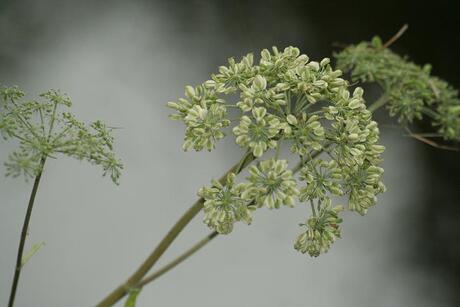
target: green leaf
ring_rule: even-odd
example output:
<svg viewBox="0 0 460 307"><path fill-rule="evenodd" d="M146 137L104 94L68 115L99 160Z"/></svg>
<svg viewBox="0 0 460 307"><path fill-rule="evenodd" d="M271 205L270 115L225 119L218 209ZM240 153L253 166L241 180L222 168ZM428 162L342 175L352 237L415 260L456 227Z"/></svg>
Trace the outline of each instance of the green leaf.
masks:
<svg viewBox="0 0 460 307"><path fill-rule="evenodd" d="M378 36L374 36L372 39L371 43L374 48L379 49L382 47L382 42L380 37Z"/></svg>
<svg viewBox="0 0 460 307"><path fill-rule="evenodd" d="M126 301L124 306L127 307L135 307L136 305L136 301L138 296L141 291L141 288L134 288L129 291L129 295Z"/></svg>
<svg viewBox="0 0 460 307"><path fill-rule="evenodd" d="M31 249L22 257L21 266L23 267L34 255L39 250L45 245L45 242L42 241L33 245Z"/></svg>

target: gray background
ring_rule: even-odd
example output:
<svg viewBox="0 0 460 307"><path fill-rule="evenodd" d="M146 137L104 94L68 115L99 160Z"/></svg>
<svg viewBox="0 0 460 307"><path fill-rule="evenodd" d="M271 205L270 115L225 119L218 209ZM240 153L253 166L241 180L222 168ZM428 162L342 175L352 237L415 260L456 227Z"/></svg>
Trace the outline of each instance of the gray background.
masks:
<svg viewBox="0 0 460 307"><path fill-rule="evenodd" d="M116 149L125 165L120 187L112 185L109 179L101 178L99 169L68 158L49 160L33 213L27 245L44 240L46 244L25 267L21 277L16 306L92 306L127 277L148 254L174 222L195 199L197 189L222 173L237 161L242 153L229 137L211 153L182 153L183 125L168 119L165 103L183 96L183 85L200 83L230 56L238 56L276 44L282 48L301 40L307 44L301 50L316 59L330 54L320 53L325 42L313 18L277 18L277 27L267 21L233 19L230 13L216 3L197 1L185 8L165 2L113 1L98 5L92 2L48 1L3 2L0 6L0 79L3 84L18 85L33 96L50 88L58 88L68 93L74 101L74 113L82 120L102 119L111 125L123 128L116 130ZM410 225L420 217L417 207L422 198L427 166L418 149L423 146L404 136L388 122L382 129L382 143L388 147L384 155L385 180L388 190L365 218L347 214L342 236L329 253L316 259L297 253L292 246L307 211L301 204L294 209L258 210L252 226L239 224L230 236L218 238L182 265L143 290L138 306L407 306L454 306L454 299L447 285L449 279L430 268L416 265L411 260L416 230ZM32 182L0 177L0 307L7 303L20 230ZM209 232L199 215L161 260L160 265ZM14 145L1 141L0 160L4 161ZM270 17L277 14L276 9L261 5L251 7ZM341 35L331 38L342 41Z"/></svg>

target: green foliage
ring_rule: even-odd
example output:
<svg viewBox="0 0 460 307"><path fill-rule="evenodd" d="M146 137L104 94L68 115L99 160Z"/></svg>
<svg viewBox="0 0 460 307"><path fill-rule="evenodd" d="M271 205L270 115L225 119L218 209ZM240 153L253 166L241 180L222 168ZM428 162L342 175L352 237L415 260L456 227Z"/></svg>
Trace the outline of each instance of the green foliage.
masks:
<svg viewBox="0 0 460 307"><path fill-rule="evenodd" d="M21 263L21 267L22 267L38 252L45 244L46 243L42 241L33 245L29 251L22 257Z"/></svg>
<svg viewBox="0 0 460 307"><path fill-rule="evenodd" d="M53 157L57 154L61 154L90 162L103 168L103 175L109 175L114 183L118 183L122 166L121 162L115 157L113 150L113 139L110 129L100 120L87 125L77 120L71 113L61 111L61 108L70 108L72 103L68 96L53 90L40 94L39 99L33 100L25 100L25 93L15 87L5 87L0 89L0 132L5 140L16 139L19 143L19 148L9 156L9 161L5 162L6 170L6 175L16 177L22 175L29 177L34 177L42 171L42 161L48 157Z"/></svg>
<svg viewBox="0 0 460 307"><path fill-rule="evenodd" d="M445 81L437 77L431 75L431 66L427 64L421 67L398 55L387 48L382 48L381 39L376 37L370 42L362 42L356 45L352 45L335 55L338 67L345 71L351 71L353 81L368 82L376 82L382 89L387 102L387 107L391 116L396 116L403 125L410 123L415 119L420 120L424 116L430 117L434 126L438 127L438 132L447 140L460 140L460 100L458 96L458 92Z"/></svg>
<svg viewBox="0 0 460 307"><path fill-rule="evenodd" d="M320 217L319 222L306 222L315 231L314 248L303 248L304 243L296 243L296 248L313 256L326 251L333 239L338 236L324 220L330 221L333 211L337 219L338 212L331 208L332 197L346 195L350 198L348 209L363 214L376 202L376 195L384 191L384 187L380 180L383 172L379 165L384 147L378 144L379 130L363 100L363 90L359 87L350 94L347 81L341 78L342 72L331 67L330 60L326 58L319 62L309 61L308 55L300 54L299 48L287 47L281 52L275 46L271 51L263 50L257 65L252 54L245 55L239 62L232 58L228 60L228 66L221 66L218 73L197 87L185 86L185 97L175 102L169 102L168 106L177 111L170 118L183 121L186 127L184 149L213 150L217 142L228 134L228 129L234 133L235 143L261 160L268 150L276 150L276 157L264 160L250 167L250 175L243 183L235 184L235 175L230 175L225 186L213 180L213 186L200 189L199 195L204 198L205 224L221 233L231 233L234 222L243 221L249 224L252 219L251 210L259 207L278 208L282 205L293 206L296 198L316 204ZM280 146L287 144L293 153L300 157L302 173L299 181L293 176L298 169L288 170L288 161L278 158ZM326 153L324 157L317 157L321 152ZM298 184L303 181L307 184L302 187ZM315 214L309 221L318 219ZM230 108L237 111L229 112Z"/></svg>

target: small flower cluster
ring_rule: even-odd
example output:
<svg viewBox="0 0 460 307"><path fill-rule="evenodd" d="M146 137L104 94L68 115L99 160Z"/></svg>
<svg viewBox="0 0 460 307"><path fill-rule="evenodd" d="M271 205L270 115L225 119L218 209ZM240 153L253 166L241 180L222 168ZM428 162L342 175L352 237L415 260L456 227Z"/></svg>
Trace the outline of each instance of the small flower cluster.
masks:
<svg viewBox="0 0 460 307"><path fill-rule="evenodd" d="M222 234L229 234L233 229L233 224L238 221L243 221L250 225L252 219L250 211L250 200L242 197L242 193L247 189L244 184L234 184L235 174L231 172L227 177L224 185L216 180L212 180L212 187L204 187L199 190L198 195L205 199L204 206L204 211L206 216L204 222L211 228Z"/></svg>
<svg viewBox="0 0 460 307"><path fill-rule="evenodd" d="M88 126L77 120L72 114L60 111L61 107L71 107L72 103L69 97L56 91L51 90L40 95L40 99L30 101L24 100L25 93L15 87L0 88L0 132L5 139L15 139L19 141L19 149L11 154L5 163L7 170L6 174L15 177L23 174L27 177L33 177L41 172L41 160L47 157L52 157L56 154L62 154L82 160L86 160L93 164L100 165L103 169L103 175L109 175L114 183L118 183L122 168L122 164L115 156L113 150L113 139L110 129L101 121L93 122Z"/></svg>
<svg viewBox="0 0 460 307"><path fill-rule="evenodd" d="M424 116L431 117L433 125L438 127L439 134L447 140L460 140L460 99L456 90L443 80L431 75L431 66L427 64L421 67L396 54L387 48L383 48L379 37L375 37L371 42L363 42L356 45L352 45L335 55L338 61L337 66L344 70L351 71L353 80L364 82L376 82L381 86L391 116L398 116L400 122L404 124L410 123L415 119L420 120Z"/></svg>
<svg viewBox="0 0 460 307"><path fill-rule="evenodd" d="M296 240L294 246L295 249L302 253L308 253L311 257L316 257L323 253L327 252L336 239L340 238L341 232L339 225L343 220L337 216L343 210L342 206L331 207L330 203L322 205L318 212L314 214L307 220L306 224L301 224L302 226L306 226L307 230L299 235Z"/></svg>
<svg viewBox="0 0 460 307"><path fill-rule="evenodd" d="M257 207L261 207L264 206L270 209L279 208L282 204L290 207L294 207L294 199L299 193L297 187L297 183L293 176L293 172L287 169L288 164L286 160L279 160L272 159L260 162L258 166L252 165L249 170L250 175L248 178L248 183L244 194L248 198L253 199Z"/></svg>
<svg viewBox="0 0 460 307"><path fill-rule="evenodd" d="M167 105L177 111L170 118L183 121L186 126L184 149L212 150L218 140L225 136L227 126L233 133L237 144L260 161L250 167L247 179L239 184L234 184L236 172L230 176L226 183L212 182L212 186L200 190L199 194L204 200L205 223L214 230L226 234L232 231L234 223L239 221L250 222L253 209L263 207L274 209L283 206L293 207L296 198L303 202L315 202L317 209L307 223L309 234L300 238L295 245L297 249L315 256L328 250L331 243L338 237L339 209L332 209L332 197L349 196L348 209L363 214L375 203L377 194L383 192L384 188L381 179L383 171L379 166L384 148L380 145L378 128L364 102L362 88L356 88L351 94L347 82L341 78L342 71L333 69L328 58L318 61L312 61L297 48L288 47L281 51L274 47L271 51L264 49L257 65L252 54L245 55L239 62L232 58L227 66L221 66L218 73L197 87L186 86L185 97L176 102L171 102ZM290 171L287 160L279 158L280 148L285 142L290 148L291 152L300 157L300 164ZM241 115L231 122L226 111L234 107ZM276 151L275 157L263 160L263 156L270 150ZM301 174L298 179L293 175L300 170ZM233 102L229 102L235 95L239 98ZM322 153L328 154L323 158L318 157Z"/></svg>

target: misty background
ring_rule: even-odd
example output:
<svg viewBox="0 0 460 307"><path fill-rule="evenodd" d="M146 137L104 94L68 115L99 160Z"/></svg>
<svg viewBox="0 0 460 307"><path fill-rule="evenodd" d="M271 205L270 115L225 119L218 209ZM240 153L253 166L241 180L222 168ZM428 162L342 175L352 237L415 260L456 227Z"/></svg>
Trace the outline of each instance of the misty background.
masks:
<svg viewBox="0 0 460 307"><path fill-rule="evenodd" d="M146 257L172 225L196 198L196 191L238 161L242 153L231 137L221 141L214 152L182 152L184 125L169 120L166 102L182 97L185 84L200 84L232 55L237 57L275 45L281 48L292 45L316 60L331 56L337 45L359 42L379 33L385 41L407 22L411 28L392 48L419 63L432 62L435 74L460 87L458 71L458 12L445 1L437 1L425 6L415 1L388 1L363 4L334 1L81 1L60 0L22 1L0 0L0 82L5 85L18 85L33 97L50 88L60 89L72 96L74 114L84 122L100 119L115 127L116 149L125 166L120 186L114 186L108 178L101 178L101 169L67 158L48 161L34 208L26 250L35 242L47 242L23 269L15 306L92 306L128 277ZM314 259L293 250L293 242L307 214L304 206L273 211L259 209L251 226L238 223L232 235L219 237L181 265L144 289L138 298L138 306L201 306L205 307L286 306L459 306L460 277L460 207L460 170L459 153L439 150L408 138L383 111L376 116L381 126L382 142L387 148L384 154L385 182L388 190L366 217L346 214L342 238L335 243L329 253ZM0 176L0 307L7 303L14 267L19 236L32 183ZM199 215L161 259L157 267L173 258L209 232ZM0 141L0 161L5 161L15 144ZM422 123L418 130L427 131L430 126Z"/></svg>

